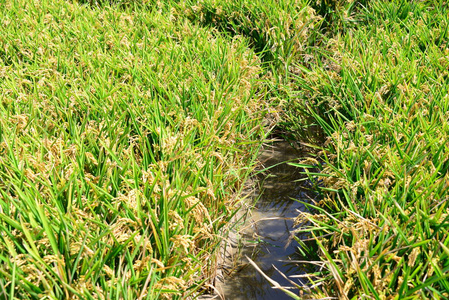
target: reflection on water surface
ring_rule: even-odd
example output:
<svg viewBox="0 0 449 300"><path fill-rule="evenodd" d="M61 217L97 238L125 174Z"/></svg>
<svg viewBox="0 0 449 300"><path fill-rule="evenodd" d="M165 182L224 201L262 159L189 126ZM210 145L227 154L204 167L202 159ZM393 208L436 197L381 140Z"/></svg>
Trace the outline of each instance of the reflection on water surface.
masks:
<svg viewBox="0 0 449 300"><path fill-rule="evenodd" d="M311 271L310 266L289 262L289 260L304 260L297 251L298 243L292 239L293 219L298 216L298 211L305 211L305 205L294 200L308 201L313 195L304 189L300 182L294 182L301 177L298 169L284 163L271 168L261 183L260 188L255 193L253 199L259 198L255 206L240 232L241 240L243 244L242 257L246 255L252 259L266 275L284 286L292 286L285 278L275 270L274 266L287 276L293 275L304 274ZM242 258L241 264L233 274L225 279L223 290L226 299L291 299L284 292L272 288L268 281ZM266 167L275 165L281 162L301 157L301 153L290 147L285 141L263 151L260 159ZM301 281L296 277L293 281L301 285Z"/></svg>

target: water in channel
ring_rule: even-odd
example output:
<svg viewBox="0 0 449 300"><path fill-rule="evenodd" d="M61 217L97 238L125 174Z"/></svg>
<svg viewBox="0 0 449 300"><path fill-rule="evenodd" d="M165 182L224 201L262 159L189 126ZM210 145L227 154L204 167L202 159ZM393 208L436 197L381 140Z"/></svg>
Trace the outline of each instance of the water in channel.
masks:
<svg viewBox="0 0 449 300"><path fill-rule="evenodd" d="M241 259L235 264L229 275L224 277L223 293L225 299L237 300L242 299L257 299L261 300L276 299L291 299L281 290L273 289L270 283L245 259L245 255L251 258L265 274L283 286L293 286L272 266L274 266L286 276L304 274L312 271L309 264L299 264L293 261L304 260L298 249L298 244L293 238L293 219L298 216L298 211L306 211L305 205L293 199L309 202L313 194L304 188L304 183L296 181L301 178L300 170L283 162L301 157L301 153L289 146L286 141L267 148L261 152L260 160L265 167L273 166L260 180L260 185L253 194L253 199L259 198L254 207L250 212L244 224L239 228L238 237L241 249ZM305 282L298 278L290 279L301 286Z"/></svg>

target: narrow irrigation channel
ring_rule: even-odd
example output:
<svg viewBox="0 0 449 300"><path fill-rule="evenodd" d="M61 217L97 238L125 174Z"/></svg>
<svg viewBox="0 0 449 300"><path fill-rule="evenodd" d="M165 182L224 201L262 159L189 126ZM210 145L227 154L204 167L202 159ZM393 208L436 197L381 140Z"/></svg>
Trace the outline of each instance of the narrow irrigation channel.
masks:
<svg viewBox="0 0 449 300"><path fill-rule="evenodd" d="M291 299L282 291L273 287L248 261L245 257L250 257L265 274L282 286L290 287L293 285L280 272L287 276L304 274L312 271L309 264L299 264L294 261L305 260L298 251L298 243L293 239L294 233L293 223L299 211L306 211L305 204L295 200L308 201L315 195L305 189L303 183L296 181L301 178L300 169L291 166L283 162L299 158L301 153L291 147L285 142L281 142L268 147L261 153L260 160L266 168L271 167L264 175L258 178L259 183L249 198L249 202L257 200L254 208L250 209L244 223L240 226L236 236L232 237L238 246L240 259L233 263L233 267L224 276L224 283L221 288L225 299ZM290 279L299 285L306 283L297 277Z"/></svg>

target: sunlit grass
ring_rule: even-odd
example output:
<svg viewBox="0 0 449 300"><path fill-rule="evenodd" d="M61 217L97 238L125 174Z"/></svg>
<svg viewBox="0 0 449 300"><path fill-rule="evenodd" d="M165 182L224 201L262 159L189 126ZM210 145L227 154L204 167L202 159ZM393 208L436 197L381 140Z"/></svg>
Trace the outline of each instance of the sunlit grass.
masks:
<svg viewBox="0 0 449 300"><path fill-rule="evenodd" d="M221 231L236 209L240 187L251 170L255 154L265 134L263 124L273 120L301 142L315 144L317 157L297 165L321 169L309 175L323 198L311 208L316 214L302 214L297 223L305 221L320 250L322 272L313 275L316 296L348 298L448 298L449 242L447 227L449 106L447 81L449 61L447 5L436 1L208 1L19 1L4 1L1 7L0 63L0 298L97 299L134 299L185 298L196 295L211 274ZM262 123L266 110L273 114Z"/></svg>
<svg viewBox="0 0 449 300"><path fill-rule="evenodd" d="M65 1L8 1L1 6L0 53L0 291L2 298L35 299L39 298L58 299L145 299L187 297L195 293L214 268L214 253L220 240L219 233L236 208L241 183L250 172L254 154L264 134L260 121L266 106L263 97L264 88L260 80L260 61L243 38L228 38L174 16L156 6L124 8L113 6L91 7Z"/></svg>
<svg viewBox="0 0 449 300"><path fill-rule="evenodd" d="M322 163L315 162L321 167L321 184L322 201L315 206L316 216L305 214L298 220L312 221L312 225L303 230L315 234L325 268L320 294L342 298L359 299L366 297L374 299L447 298L449 294L448 225L448 180L449 126L447 113L449 106L447 78L448 56L447 32L449 24L447 6L436 2L372 1L356 14L357 25L346 27L344 31L334 31L334 36L313 52L308 72L294 77L301 90L291 93L300 99L295 103L303 113L310 114L328 138L319 156ZM292 121L298 115L291 114Z"/></svg>

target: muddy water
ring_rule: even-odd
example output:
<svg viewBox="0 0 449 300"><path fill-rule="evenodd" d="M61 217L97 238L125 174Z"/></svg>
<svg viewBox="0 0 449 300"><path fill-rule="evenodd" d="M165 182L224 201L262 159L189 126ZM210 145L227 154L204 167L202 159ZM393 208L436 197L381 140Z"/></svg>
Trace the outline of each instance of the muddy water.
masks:
<svg viewBox="0 0 449 300"><path fill-rule="evenodd" d="M298 216L298 212L306 209L304 204L294 200L310 201L311 194L304 189L302 183L294 181L301 178L299 170L284 163L273 167L264 174L263 178L259 178L259 187L253 192L252 199L258 199L254 207L236 233L236 239L240 245L241 259L234 263L233 267L224 278L224 283L221 289L225 299L237 300L242 299L291 299L283 292L277 289L273 289L270 283L245 259L245 255L251 258L265 274L283 286L293 286L275 268L282 272L285 276L303 274L311 270L304 265L299 266L291 260L303 260L298 251L298 243L292 239L293 219ZM266 168L289 160L296 159L302 155L284 142L266 148L259 158ZM290 279L300 285L304 284L299 278Z"/></svg>

